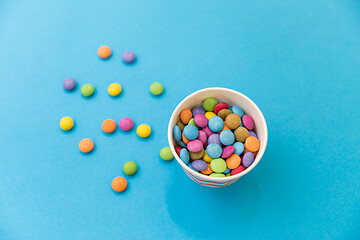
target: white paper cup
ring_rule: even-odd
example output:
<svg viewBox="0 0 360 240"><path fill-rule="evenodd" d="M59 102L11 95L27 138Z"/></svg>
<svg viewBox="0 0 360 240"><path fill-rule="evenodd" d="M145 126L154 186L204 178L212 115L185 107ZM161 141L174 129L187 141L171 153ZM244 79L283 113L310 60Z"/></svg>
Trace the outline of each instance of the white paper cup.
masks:
<svg viewBox="0 0 360 240"><path fill-rule="evenodd" d="M267 125L264 116L256 104L246 96L237 91L225 88L213 87L215 88L207 88L194 92L182 100L176 107L171 116L168 127L168 139L170 148L175 158L185 172L191 179L199 184L209 187L222 187L230 185L249 172L258 164L264 153L266 148L268 137ZM221 101L227 102L230 106L237 105L241 107L246 114L250 115L253 119L256 127L254 128L260 142L260 148L252 165L239 174L227 177L211 177L195 171L188 167L180 158L176 153L175 146L176 141L173 135L173 128L177 123L179 119L180 113L185 107L191 109L196 106L201 106L202 102L209 97L213 97Z"/></svg>

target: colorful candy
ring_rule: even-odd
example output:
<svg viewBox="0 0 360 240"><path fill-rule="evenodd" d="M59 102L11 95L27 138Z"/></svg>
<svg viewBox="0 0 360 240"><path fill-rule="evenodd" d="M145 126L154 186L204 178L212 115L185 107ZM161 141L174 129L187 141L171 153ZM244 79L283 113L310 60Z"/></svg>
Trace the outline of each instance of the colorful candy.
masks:
<svg viewBox="0 0 360 240"><path fill-rule="evenodd" d="M118 83L113 83L109 85L108 90L109 95L114 96L114 97L120 95L120 94L122 90L121 85Z"/></svg>
<svg viewBox="0 0 360 240"><path fill-rule="evenodd" d="M67 116L66 116L62 118L61 119L59 125L62 130L67 131L71 130L73 128L74 124L74 122L72 118Z"/></svg>
<svg viewBox="0 0 360 240"><path fill-rule="evenodd" d="M225 118L225 122L226 126L227 126L231 129L235 129L239 127L241 123L241 118L236 114L232 113L230 114Z"/></svg>
<svg viewBox="0 0 360 240"><path fill-rule="evenodd" d="M121 177L118 177L114 178L111 185L114 191L119 192L124 192L122 191L126 190L127 186L127 182L125 178Z"/></svg>
<svg viewBox="0 0 360 240"><path fill-rule="evenodd" d="M248 115L244 115L242 118L244 127L246 127L248 130L252 130L254 126L254 122L252 118Z"/></svg>
<svg viewBox="0 0 360 240"><path fill-rule="evenodd" d="M243 155L242 164L245 166L243 167L248 167L252 164L254 160L254 156L252 152L248 152Z"/></svg>
<svg viewBox="0 0 360 240"><path fill-rule="evenodd" d="M223 121L220 117L216 116L215 116L211 118L210 119L208 124L211 131L212 130L214 132L218 132L222 130L224 126L224 122Z"/></svg>
<svg viewBox="0 0 360 240"><path fill-rule="evenodd" d="M142 124L138 126L137 131L136 131L138 136L142 138L146 138L150 136L151 132L151 129L149 125L145 124Z"/></svg>
<svg viewBox="0 0 360 240"><path fill-rule="evenodd" d="M152 94L156 96L161 95L162 93L164 88L163 87L161 83L155 82L156 83L152 83L150 86L150 90L151 94Z"/></svg>
<svg viewBox="0 0 360 240"><path fill-rule="evenodd" d="M173 159L173 155L171 151L170 147L165 147L163 148L162 148L160 152L160 156L163 160L168 161L172 160Z"/></svg>
<svg viewBox="0 0 360 240"><path fill-rule="evenodd" d="M111 119L106 119L108 120L103 121L102 126L102 130L106 133L113 133L116 129L116 123L115 121Z"/></svg>
<svg viewBox="0 0 360 240"><path fill-rule="evenodd" d="M235 139L234 133L233 132L229 130L224 130L226 131L222 131L220 135L220 141L223 145L228 146L234 143Z"/></svg>
<svg viewBox="0 0 360 240"><path fill-rule="evenodd" d="M188 124L188 123L192 117L192 113L189 109L185 108L187 109L183 109L180 114L180 118L181 120L184 124Z"/></svg>
<svg viewBox="0 0 360 240"><path fill-rule="evenodd" d="M134 124L132 119L127 117L123 118L122 118L119 123L119 126L121 130L125 131L129 131L133 128Z"/></svg>
<svg viewBox="0 0 360 240"><path fill-rule="evenodd" d="M184 134L184 135L187 139L192 140L196 139L198 137L199 133L198 129L194 126L189 124L190 125L185 126L184 131L183 130Z"/></svg>
<svg viewBox="0 0 360 240"><path fill-rule="evenodd" d="M213 172L217 173L221 173L225 171L227 167L226 162L225 163L224 159L220 158L215 158L217 159L213 159L210 163L210 166Z"/></svg>
<svg viewBox="0 0 360 240"><path fill-rule="evenodd" d="M215 105L218 103L217 99L216 99L212 97L208 97L210 98L206 98L202 104L202 108L203 107L205 111L209 112L213 112L214 110Z"/></svg>
<svg viewBox="0 0 360 240"><path fill-rule="evenodd" d="M84 84L81 88L81 92L83 96L88 97L92 96L94 92L94 88L91 84L87 83L88 84Z"/></svg>
<svg viewBox="0 0 360 240"><path fill-rule="evenodd" d="M206 162L202 160L196 160L192 162L192 166L195 170L199 171L203 171L203 170L207 169L208 166Z"/></svg>
<svg viewBox="0 0 360 240"><path fill-rule="evenodd" d="M110 57L112 52L111 53L111 49L107 46L101 46L98 50L97 52L99 57L103 59L106 59Z"/></svg>
<svg viewBox="0 0 360 240"><path fill-rule="evenodd" d="M124 62L129 64L134 62L136 57L134 53L130 51L125 51L127 52L124 52L122 57Z"/></svg>
<svg viewBox="0 0 360 240"><path fill-rule="evenodd" d="M68 91L73 91L71 90L75 89L76 85L76 81L75 80L71 78L68 78L64 80L63 85L64 89Z"/></svg>
<svg viewBox="0 0 360 240"><path fill-rule="evenodd" d="M130 161L126 162L123 166L123 170L126 175L132 175L136 173L137 171L137 167L136 163L132 161Z"/></svg>
<svg viewBox="0 0 360 240"><path fill-rule="evenodd" d="M84 138L86 139L82 139L79 143L79 150L84 153L88 153L92 151L94 148L94 144L92 140L88 138Z"/></svg>

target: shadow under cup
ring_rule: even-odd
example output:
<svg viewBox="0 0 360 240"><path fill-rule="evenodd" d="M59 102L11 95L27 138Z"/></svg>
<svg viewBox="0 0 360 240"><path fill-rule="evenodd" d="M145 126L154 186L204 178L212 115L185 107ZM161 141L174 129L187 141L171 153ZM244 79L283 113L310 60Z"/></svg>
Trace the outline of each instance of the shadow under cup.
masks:
<svg viewBox="0 0 360 240"><path fill-rule="evenodd" d="M170 119L168 127L168 139L170 148L175 158L189 177L194 181L204 186L211 187L222 187L227 186L237 181L241 177L251 171L258 163L262 157L265 151L267 143L268 135L267 127L265 119L261 111L253 101L244 95L237 91L225 88L213 87L215 88L206 88L195 92L189 95L180 102L173 112ZM227 102L230 106L237 105L243 109L245 113L253 118L255 125L254 129L260 142L260 148L252 165L239 174L227 177L211 177L195 171L190 168L180 159L175 150L175 145L176 141L173 135L173 128L179 119L180 113L184 108L192 109L193 107L200 106L204 100L209 97L213 97L221 101Z"/></svg>

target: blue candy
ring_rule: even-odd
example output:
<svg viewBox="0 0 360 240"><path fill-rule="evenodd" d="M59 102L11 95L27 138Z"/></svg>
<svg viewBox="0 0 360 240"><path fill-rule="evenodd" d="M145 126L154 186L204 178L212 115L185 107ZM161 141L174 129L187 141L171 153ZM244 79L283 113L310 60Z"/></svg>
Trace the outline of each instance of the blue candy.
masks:
<svg viewBox="0 0 360 240"><path fill-rule="evenodd" d="M186 164L188 164L190 159L188 151L186 149L182 149L180 152L180 159Z"/></svg>
<svg viewBox="0 0 360 240"><path fill-rule="evenodd" d="M242 118L244 115L244 111L238 106L234 105L233 107L232 105L231 111L236 114L240 116Z"/></svg>
<svg viewBox="0 0 360 240"><path fill-rule="evenodd" d="M196 160L192 162L192 167L197 170L199 171L203 171L203 170L207 169L208 166L206 162L202 160Z"/></svg>
<svg viewBox="0 0 360 240"><path fill-rule="evenodd" d="M233 144L235 140L235 137L232 131L228 130L225 130L221 132L220 137L220 141L223 145L227 146Z"/></svg>
<svg viewBox="0 0 360 240"><path fill-rule="evenodd" d="M244 144L240 142L235 142L233 145L235 149L234 152L235 154L240 155L243 153L244 149Z"/></svg>
<svg viewBox="0 0 360 240"><path fill-rule="evenodd" d="M224 126L224 122L223 122L222 118L221 118L217 116L213 116L215 117L211 117L208 123L209 128L214 132L218 132L222 130Z"/></svg>
<svg viewBox="0 0 360 240"><path fill-rule="evenodd" d="M183 130L184 134L184 135L187 139L192 140L196 139L198 137L199 133L198 129L193 125L187 125L186 127L185 125L184 132Z"/></svg>
<svg viewBox="0 0 360 240"><path fill-rule="evenodd" d="M226 174L230 172L232 170L228 168L226 168L226 170L222 173Z"/></svg>
<svg viewBox="0 0 360 240"><path fill-rule="evenodd" d="M177 141L179 145L180 146L184 148L188 147L187 146L182 140L178 140L180 141Z"/></svg>
<svg viewBox="0 0 360 240"><path fill-rule="evenodd" d="M181 131L179 127L180 126L175 125L173 129L173 132L174 138L178 141L182 140L181 139Z"/></svg>
<svg viewBox="0 0 360 240"><path fill-rule="evenodd" d="M222 150L221 146L215 143L212 143L208 145L206 149L206 153L212 158L219 158L221 156L222 152Z"/></svg>

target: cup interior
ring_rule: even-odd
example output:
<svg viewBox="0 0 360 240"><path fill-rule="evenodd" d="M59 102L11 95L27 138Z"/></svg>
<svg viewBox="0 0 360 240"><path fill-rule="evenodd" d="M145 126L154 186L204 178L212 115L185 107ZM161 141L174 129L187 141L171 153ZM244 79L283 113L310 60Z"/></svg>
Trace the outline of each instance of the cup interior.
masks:
<svg viewBox="0 0 360 240"><path fill-rule="evenodd" d="M265 151L267 143L268 135L267 127L265 119L261 111L253 101L244 95L237 91L225 88L213 87L215 88L208 88L197 91L189 95L180 102L173 112L170 119L168 127L168 139L170 148L175 158L180 165L188 171L200 178L220 182L226 180L226 181L241 177L251 171L258 163L262 157ZM175 146L176 141L173 135L173 127L177 124L181 111L185 108L191 109L197 106L201 106L202 102L209 97L213 97L219 100L228 103L230 106L237 105L243 109L245 113L253 118L255 125L254 129L260 142L260 148L252 165L240 173L232 176L220 178L207 176L197 172L188 167L179 157L176 153Z"/></svg>

